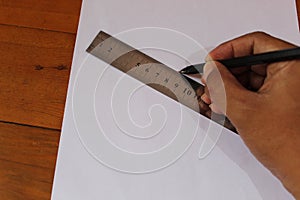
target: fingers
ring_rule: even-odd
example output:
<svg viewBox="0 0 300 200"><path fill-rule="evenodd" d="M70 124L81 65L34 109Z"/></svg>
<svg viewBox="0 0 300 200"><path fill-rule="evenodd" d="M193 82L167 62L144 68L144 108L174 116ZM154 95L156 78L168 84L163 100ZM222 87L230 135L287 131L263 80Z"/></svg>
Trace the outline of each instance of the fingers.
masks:
<svg viewBox="0 0 300 200"><path fill-rule="evenodd" d="M265 64L263 64L259 65L251 66L251 71L252 71L261 76L266 76L267 72L267 69Z"/></svg>
<svg viewBox="0 0 300 200"><path fill-rule="evenodd" d="M209 118L210 118L210 113L211 111L209 107L209 104L202 100L201 97L201 96L205 94L204 91L204 87L199 87L196 91L197 96L198 98L198 102L200 110L200 113L205 116Z"/></svg>
<svg viewBox="0 0 300 200"><path fill-rule="evenodd" d="M207 62L207 63L204 68L203 80L204 78L206 85L206 90L205 95L202 96L202 100L208 104L214 104L210 107L212 108L214 112L221 112L222 114L226 114L226 109L228 101L227 96L230 97L229 101L233 100L235 95L239 93L239 91L243 89L242 87L235 77L220 63L211 61L212 62Z"/></svg>
<svg viewBox="0 0 300 200"><path fill-rule="evenodd" d="M206 59L207 63L204 68L204 72L201 80L206 85L205 92L201 97L202 101L210 105L211 110L214 112L226 115L233 123L238 122L234 126L238 128L243 121L247 125L247 117L245 117L245 113L253 113L258 104L259 106L261 90L267 84L266 82L268 78L279 70L278 66L286 67L283 65L274 64L266 65L259 65L248 67L241 67L233 69L229 69L220 63L213 60L220 60L260 53L296 47L294 45L276 38L264 33L259 32L255 32L240 37L227 42L220 45L210 52ZM251 92L253 91L257 91L257 93Z"/></svg>
<svg viewBox="0 0 300 200"><path fill-rule="evenodd" d="M225 66L218 62L210 61L205 65L204 70L203 78L206 85L205 89L205 93L201 97L202 101L209 105L210 109L214 112L220 114L226 115L233 123L237 121L248 121L247 117L244 112L253 109L253 104L256 98L254 94L248 90L243 87L240 83L234 76ZM258 87L261 83L255 74L252 79L257 82Z"/></svg>
<svg viewBox="0 0 300 200"><path fill-rule="evenodd" d="M208 105L212 103L210 98L209 95L208 91L207 93L208 89L209 88L205 87L206 92L201 96L201 100L207 104L208 104Z"/></svg>
<svg viewBox="0 0 300 200"><path fill-rule="evenodd" d="M248 71L238 75L235 75L235 77L243 87L252 91L257 91L263 84L265 79L265 75L261 75L253 71Z"/></svg>
<svg viewBox="0 0 300 200"><path fill-rule="evenodd" d="M259 32L254 32L237 38L224 43L220 45L210 52L206 59L207 60L215 60L228 59L233 57L237 57L249 55L259 53L283 49L295 47L294 45L279 39L273 37L265 33ZM264 78L267 74L267 65L265 64L263 65L259 65L248 67L244 67L242 66L238 68L228 69L245 88L257 91L264 83Z"/></svg>
<svg viewBox="0 0 300 200"><path fill-rule="evenodd" d="M273 51L282 49L295 47L295 45L289 43L274 37L262 32L254 32L242 36L224 43L220 45L210 52L208 58L207 56L207 60L213 60L226 59L230 58L243 56L260 53L271 51Z"/></svg>
<svg viewBox="0 0 300 200"><path fill-rule="evenodd" d="M248 89L253 90L251 91L255 91L259 90L264 83L265 79L265 76L263 76L254 72L250 72L249 77L250 75L249 80L249 84Z"/></svg>

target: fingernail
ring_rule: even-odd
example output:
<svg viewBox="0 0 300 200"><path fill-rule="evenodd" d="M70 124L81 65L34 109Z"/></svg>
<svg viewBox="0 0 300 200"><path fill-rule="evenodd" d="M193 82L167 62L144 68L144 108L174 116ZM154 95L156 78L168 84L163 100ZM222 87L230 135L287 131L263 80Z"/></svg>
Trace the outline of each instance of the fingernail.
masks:
<svg viewBox="0 0 300 200"><path fill-rule="evenodd" d="M204 66L203 71L203 75L202 77L206 83L207 79L207 78L209 75L213 70L216 65L215 62L211 61L207 62Z"/></svg>
<svg viewBox="0 0 300 200"><path fill-rule="evenodd" d="M204 84L205 86L206 82L203 78L203 75L200 80L202 84Z"/></svg>
<svg viewBox="0 0 300 200"><path fill-rule="evenodd" d="M201 100L207 104L210 104L211 102L210 98L204 93L201 97Z"/></svg>

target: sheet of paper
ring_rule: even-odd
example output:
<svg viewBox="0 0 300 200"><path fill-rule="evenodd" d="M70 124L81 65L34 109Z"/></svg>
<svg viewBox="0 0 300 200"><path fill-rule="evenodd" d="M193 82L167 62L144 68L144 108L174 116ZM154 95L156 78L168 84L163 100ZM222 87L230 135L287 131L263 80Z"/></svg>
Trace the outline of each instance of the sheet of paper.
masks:
<svg viewBox="0 0 300 200"><path fill-rule="evenodd" d="M189 63L202 62L208 50L222 42L248 32L260 30L295 43L300 43L294 0L276 1L265 0L245 1L229 0L225 1L209 0L192 0L188 1L174 0L127 0L123 1L111 0L84 0L82 8L69 85L61 138L52 195L53 200L71 199L138 200L158 200L207 199L211 200L230 199L244 200L249 199L293 199L277 179L255 159L238 136L185 107L136 81L86 53L86 49L99 31L103 30L175 69L179 69Z"/></svg>

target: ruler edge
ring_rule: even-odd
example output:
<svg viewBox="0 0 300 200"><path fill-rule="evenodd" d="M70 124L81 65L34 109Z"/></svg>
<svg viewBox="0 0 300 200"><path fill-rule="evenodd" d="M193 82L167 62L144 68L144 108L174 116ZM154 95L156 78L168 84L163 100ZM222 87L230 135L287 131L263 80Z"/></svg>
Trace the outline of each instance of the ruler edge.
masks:
<svg viewBox="0 0 300 200"><path fill-rule="evenodd" d="M102 33L106 35L107 37L104 41L109 38L111 38L115 39L119 42L133 49L132 50L132 51L136 51L152 59L158 63L163 65L177 72L177 71L172 68L171 68L157 60L140 51L139 50L124 42L113 36L102 30L100 30L86 49L85 52L86 52L108 64L110 66L116 69L121 72L125 73L126 74L125 72L117 68L103 60L96 55L92 53L92 50L98 46L101 42L97 42L98 36ZM237 130L236 129L225 115L221 115L221 117L219 117L224 119L220 121L213 120L212 118L211 118L199 112L196 112L199 114L212 121L233 132L237 134L238 134ZM178 73L185 81L189 83L191 87L194 91L197 96L197 90L196 86L204 87L203 85L185 75L181 74L178 71ZM175 101L181 105L186 107L191 110L196 111L192 109L178 101L175 100L150 86L135 78L129 75L127 75L138 81L146 85L150 88L156 91L170 99L174 101ZM215 113L214 113L218 118L219 114ZM199 105L199 111L201 110ZM97 44L95 46L94 42L95 43Z"/></svg>

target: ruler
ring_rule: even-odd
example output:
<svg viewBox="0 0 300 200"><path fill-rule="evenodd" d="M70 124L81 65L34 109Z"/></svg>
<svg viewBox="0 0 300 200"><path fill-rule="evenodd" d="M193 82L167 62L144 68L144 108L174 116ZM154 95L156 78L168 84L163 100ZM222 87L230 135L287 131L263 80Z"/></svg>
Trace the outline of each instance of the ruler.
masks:
<svg viewBox="0 0 300 200"><path fill-rule="evenodd" d="M227 128L235 132L235 129L228 119L221 115L214 114L212 115L207 105L203 106L204 102L201 102L200 97L204 91L204 87L199 83L181 74L151 57L102 31L100 31L87 49L86 51L112 66L134 78L174 100L202 115L209 118Z"/></svg>

